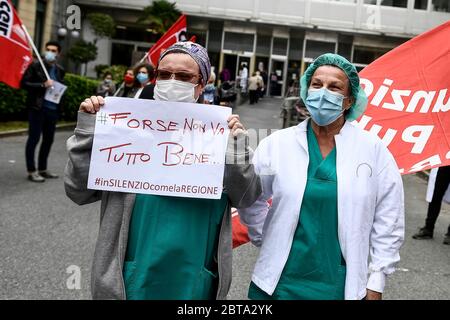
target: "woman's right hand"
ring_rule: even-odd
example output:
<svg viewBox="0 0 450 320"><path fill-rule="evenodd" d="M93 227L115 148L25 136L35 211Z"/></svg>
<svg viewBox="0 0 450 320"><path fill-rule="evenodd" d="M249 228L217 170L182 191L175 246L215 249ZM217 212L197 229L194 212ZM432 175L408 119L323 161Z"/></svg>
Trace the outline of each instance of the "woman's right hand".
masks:
<svg viewBox="0 0 450 320"><path fill-rule="evenodd" d="M100 110L100 109L104 104L104 98L101 96L91 96L90 98L86 98L80 105L79 111L87 113L91 113L94 114Z"/></svg>

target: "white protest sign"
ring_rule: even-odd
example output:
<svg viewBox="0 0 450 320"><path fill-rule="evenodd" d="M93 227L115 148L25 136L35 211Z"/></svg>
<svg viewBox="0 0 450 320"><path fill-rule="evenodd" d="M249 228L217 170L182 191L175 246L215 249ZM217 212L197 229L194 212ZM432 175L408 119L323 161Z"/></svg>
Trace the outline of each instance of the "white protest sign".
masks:
<svg viewBox="0 0 450 320"><path fill-rule="evenodd" d="M58 104L59 104L62 97L67 88L68 87L59 82L55 81L53 81L53 86L48 88L47 88L44 99L51 102Z"/></svg>
<svg viewBox="0 0 450 320"><path fill-rule="evenodd" d="M88 183L88 189L198 198L220 199L222 192L226 150L229 133L227 120L231 113L231 108L209 105L111 97L106 97L104 106L97 112Z"/></svg>

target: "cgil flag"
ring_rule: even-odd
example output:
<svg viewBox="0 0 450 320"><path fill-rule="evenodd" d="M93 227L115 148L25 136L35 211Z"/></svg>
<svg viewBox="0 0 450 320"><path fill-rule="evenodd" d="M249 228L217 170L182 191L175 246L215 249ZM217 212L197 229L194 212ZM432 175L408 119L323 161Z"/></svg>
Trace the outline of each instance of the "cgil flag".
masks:
<svg viewBox="0 0 450 320"><path fill-rule="evenodd" d="M186 37L187 28L186 17L185 15L181 15L178 19L169 29L150 49L148 53L148 59L149 63L156 67L161 53L173 44L179 41L183 41L187 40Z"/></svg>
<svg viewBox="0 0 450 320"><path fill-rule="evenodd" d="M0 82L3 82L12 87L16 88L20 88L20 83L23 75L28 67L32 62L32 49L28 42L26 34L22 26L22 24L13 6L9 0L0 0L0 61L2 62L2 66L0 69Z"/></svg>
<svg viewBox="0 0 450 320"><path fill-rule="evenodd" d="M366 111L355 123L363 129L377 134L388 147L393 155L402 174L407 174L450 164L450 40L450 21L441 25L410 40L387 53L369 65L360 72L361 83L368 97L369 103Z"/></svg>

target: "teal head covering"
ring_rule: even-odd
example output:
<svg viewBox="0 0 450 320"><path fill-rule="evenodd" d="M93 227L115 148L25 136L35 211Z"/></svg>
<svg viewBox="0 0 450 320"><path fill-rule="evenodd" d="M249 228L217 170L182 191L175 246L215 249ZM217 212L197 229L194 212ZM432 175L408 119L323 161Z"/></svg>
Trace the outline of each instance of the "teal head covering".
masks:
<svg viewBox="0 0 450 320"><path fill-rule="evenodd" d="M351 89L351 94L355 100L349 109L345 119L352 121L360 117L364 112L367 106L368 99L364 91L360 85L360 79L355 66L346 59L338 54L327 53L316 58L312 64L307 69L301 78L300 81L301 90L300 95L304 102L306 101L309 86L312 77L317 68L324 65L328 65L335 66L341 69L348 77Z"/></svg>

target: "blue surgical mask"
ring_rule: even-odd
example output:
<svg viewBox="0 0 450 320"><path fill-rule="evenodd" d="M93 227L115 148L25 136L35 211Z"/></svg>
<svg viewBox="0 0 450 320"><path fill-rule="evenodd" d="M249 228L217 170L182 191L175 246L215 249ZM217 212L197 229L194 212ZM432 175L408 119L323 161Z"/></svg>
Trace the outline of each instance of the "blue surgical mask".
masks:
<svg viewBox="0 0 450 320"><path fill-rule="evenodd" d="M306 107L310 113L312 118L317 125L321 126L325 126L330 124L339 118L344 112L343 107L343 101L345 97L341 94L333 92L325 88L319 90L309 89L308 91L308 95L305 102Z"/></svg>
<svg viewBox="0 0 450 320"><path fill-rule="evenodd" d="M148 74L144 73L138 73L138 75L136 77L137 80L142 84L147 82L149 78L148 79Z"/></svg>
<svg viewBox="0 0 450 320"><path fill-rule="evenodd" d="M56 55L55 53L50 51L46 51L45 54L45 60L49 62L54 62L56 59Z"/></svg>

